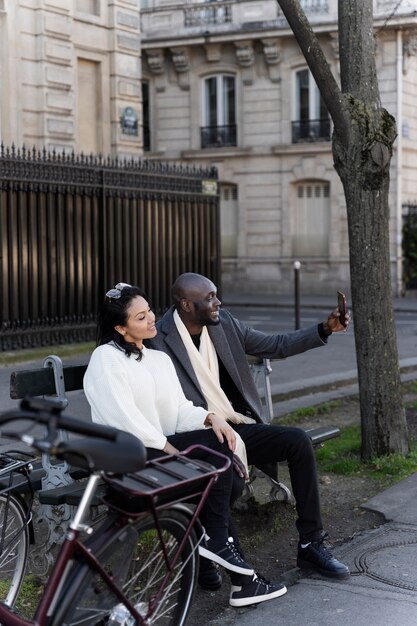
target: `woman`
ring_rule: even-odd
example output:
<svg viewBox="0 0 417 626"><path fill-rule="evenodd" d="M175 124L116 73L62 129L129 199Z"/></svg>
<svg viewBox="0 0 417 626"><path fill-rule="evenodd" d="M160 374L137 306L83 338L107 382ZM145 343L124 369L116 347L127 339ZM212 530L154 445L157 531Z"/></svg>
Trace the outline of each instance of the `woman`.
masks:
<svg viewBox="0 0 417 626"><path fill-rule="evenodd" d="M142 440L147 449L148 458L155 458L164 453L174 454L192 444L198 443L220 452L232 459L236 444L236 433L224 419L200 407L195 406L185 398L172 361L166 354L143 346L143 340L156 337L155 317L141 289L120 282L115 288L108 291L98 317L98 347L94 350L84 378L84 389L91 408L93 421L113 426L132 433ZM231 467L214 483L200 517L208 537L205 546L200 546L200 554L223 566L233 573L233 582L230 603L234 606L257 603L283 594L287 590L281 585L274 585L256 577L252 568L246 563L229 534L229 507L233 483ZM198 457L218 467L222 463L216 456L200 452Z"/></svg>

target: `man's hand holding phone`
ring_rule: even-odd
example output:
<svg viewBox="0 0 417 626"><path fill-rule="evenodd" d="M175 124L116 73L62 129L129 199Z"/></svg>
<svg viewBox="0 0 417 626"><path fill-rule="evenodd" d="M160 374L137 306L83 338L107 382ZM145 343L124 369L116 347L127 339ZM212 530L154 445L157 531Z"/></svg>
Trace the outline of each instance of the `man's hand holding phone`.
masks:
<svg viewBox="0 0 417 626"><path fill-rule="evenodd" d="M340 323L346 328L348 327L349 319L345 294L337 290L337 303Z"/></svg>
<svg viewBox="0 0 417 626"><path fill-rule="evenodd" d="M343 293L338 291L337 294L338 301L336 309L331 313L326 321L323 325L324 328L327 333L338 332L342 331L346 332L348 328L350 321L350 313L347 307L346 297Z"/></svg>

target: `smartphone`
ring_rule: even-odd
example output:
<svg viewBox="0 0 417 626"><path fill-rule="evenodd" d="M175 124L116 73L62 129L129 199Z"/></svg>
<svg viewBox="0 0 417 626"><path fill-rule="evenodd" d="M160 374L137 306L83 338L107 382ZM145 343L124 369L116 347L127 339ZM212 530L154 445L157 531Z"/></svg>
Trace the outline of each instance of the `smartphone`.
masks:
<svg viewBox="0 0 417 626"><path fill-rule="evenodd" d="M346 326L346 319L347 309L346 298L345 294L339 291L337 291L337 304L339 311L339 317L340 321L343 326Z"/></svg>

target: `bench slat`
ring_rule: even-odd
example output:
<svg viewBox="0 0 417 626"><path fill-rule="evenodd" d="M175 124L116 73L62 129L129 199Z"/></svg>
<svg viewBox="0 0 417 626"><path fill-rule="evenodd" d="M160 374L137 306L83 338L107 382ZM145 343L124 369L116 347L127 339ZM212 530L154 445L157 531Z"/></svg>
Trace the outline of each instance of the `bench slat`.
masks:
<svg viewBox="0 0 417 626"><path fill-rule="evenodd" d="M320 427L308 429L305 429L305 432L308 434L312 441L313 445L317 445L335 437L339 437L341 433L339 428L330 426L328 427Z"/></svg>
<svg viewBox="0 0 417 626"><path fill-rule="evenodd" d="M53 370L49 368L41 368L43 369L15 371L11 373L10 384L10 397L13 399L21 399L28 395L36 396L43 395L50 395L55 394L55 387Z"/></svg>
<svg viewBox="0 0 417 626"><path fill-rule="evenodd" d="M56 393L53 368L46 368L15 371L11 373L10 384L10 397L13 399L21 399L28 395L32 396L51 395L55 395ZM83 378L88 365L77 365L73 366L68 366L64 367L64 375L65 391L79 390L83 388Z"/></svg>

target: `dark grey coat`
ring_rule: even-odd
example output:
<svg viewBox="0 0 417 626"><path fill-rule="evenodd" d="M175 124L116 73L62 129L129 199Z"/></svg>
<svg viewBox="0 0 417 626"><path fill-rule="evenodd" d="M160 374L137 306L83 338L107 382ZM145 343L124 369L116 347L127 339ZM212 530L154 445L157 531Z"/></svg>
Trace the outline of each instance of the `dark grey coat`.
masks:
<svg viewBox="0 0 417 626"><path fill-rule="evenodd" d="M321 339L316 325L307 329L283 334L269 335L246 326L236 319L226 309L220 309L220 321L219 325L207 326L209 334L217 353L246 402L253 412L252 417L261 422L262 406L247 360L246 354L263 358L282 359L323 345L327 343ZM177 330L173 317L174 308L172 306L157 324L158 333L156 337L144 342L148 347L164 351L170 356L174 363L178 376L186 397L197 406L208 408L203 396L185 347Z"/></svg>

